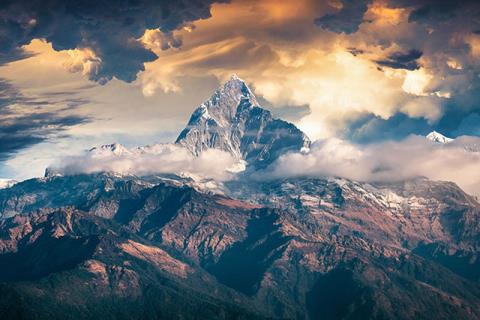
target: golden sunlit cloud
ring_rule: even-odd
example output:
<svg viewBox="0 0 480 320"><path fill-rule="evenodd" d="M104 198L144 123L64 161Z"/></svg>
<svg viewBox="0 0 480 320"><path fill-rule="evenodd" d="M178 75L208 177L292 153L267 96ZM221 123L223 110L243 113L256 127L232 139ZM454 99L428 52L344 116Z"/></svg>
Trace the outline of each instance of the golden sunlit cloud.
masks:
<svg viewBox="0 0 480 320"><path fill-rule="evenodd" d="M419 96L423 96L428 95L425 90L429 84L433 77L432 75L427 73L423 68L418 70L410 71L406 71L406 75L402 87L403 90L408 93Z"/></svg>
<svg viewBox="0 0 480 320"><path fill-rule="evenodd" d="M297 124L314 138L329 137L341 129L343 119L347 120L354 114L371 113L386 120L397 112L403 112L415 117L425 117L430 120L437 119L441 111L437 103L430 103L421 108L413 99L429 95L428 86L432 76L424 69L408 71L385 68L381 71L373 61L400 48L395 43L386 49L371 47L361 55L352 55L349 51L352 46L364 45L361 39L374 36L388 24L388 28L398 28L398 24L407 23L409 9L387 8L383 2L374 3L366 14L372 21L359 31L360 39L341 35L335 37L329 32L324 32L311 23L315 16L321 15L325 8L317 12L305 12L305 8L313 8L306 0L301 5L287 1L277 5L268 1L259 3L235 1L230 5L213 5L212 18L195 23L194 32L178 31L184 43L180 50L155 50L159 57L157 61L146 64L146 71L139 75L144 95L153 96L157 90L180 92L179 76L198 76L212 75L221 80L228 78L231 73L237 73L253 85L255 92L277 106L288 105L309 105L312 112ZM310 31L315 37L308 35L293 46L296 38L285 40L289 35L273 34L277 21L280 17L284 24ZM310 19L298 20L297 10L302 10L303 17L310 15ZM258 32L252 32L253 25ZM263 26L265 31L258 31Z"/></svg>
<svg viewBox="0 0 480 320"><path fill-rule="evenodd" d="M452 30L452 36L444 42L456 48L468 45L469 57L461 56L452 51L447 54L436 49L439 30L410 21L409 16L415 8L394 6L387 0L377 0L369 3L357 31L351 34L337 33L323 29L313 23L316 18L341 11L345 4L341 1L234 1L230 3L213 4L210 19L187 22L172 31L146 30L137 42L157 55L158 59L145 63L145 71L138 73L134 86L140 87L142 95L153 101L160 94L193 94L184 90L183 78L213 78L223 81L236 72L253 86L256 93L276 107L308 106L310 112L297 122L313 139L336 135L345 128L345 123L360 115L368 114L386 120L400 112L410 117L426 119L431 124L440 119L444 111L442 105L446 99L452 99L470 75L448 74L465 70L480 54L479 35ZM41 52L42 63L54 65L96 80L103 64L102 59L90 48L56 51L46 41L34 40L26 49L36 54ZM414 58L408 58L413 53L418 55Z"/></svg>

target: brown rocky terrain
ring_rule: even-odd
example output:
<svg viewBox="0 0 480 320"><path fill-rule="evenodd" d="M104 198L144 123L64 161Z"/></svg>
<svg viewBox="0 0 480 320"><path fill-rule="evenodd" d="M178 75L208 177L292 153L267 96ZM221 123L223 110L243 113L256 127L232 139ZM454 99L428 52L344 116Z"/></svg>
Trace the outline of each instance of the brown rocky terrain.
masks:
<svg viewBox="0 0 480 320"><path fill-rule="evenodd" d="M238 318L354 319L363 318L386 319L453 319L476 319L480 308L480 287L478 281L478 216L480 205L453 184L421 179L394 185L369 185L338 179L291 179L258 184L258 190L245 185L248 192L237 191L238 200L231 197L200 192L188 186L159 181L155 183L134 177L114 177L108 174L91 175L92 183L82 185L86 177L59 177L24 182L0 192L2 211L11 214L15 208L23 209L0 221L0 266L5 296L0 303L4 311L21 301L38 301L29 308L23 304L19 311L26 318L32 318L30 311L49 318L52 314L60 318L72 310L91 319L105 308L129 318L135 304L148 304L149 313L137 314L142 318L215 318ZM62 204L54 185L65 185L75 179L81 182L74 188L62 190L66 202ZM76 202L74 194L78 192L77 186L88 188ZM49 306L50 313L37 305L41 302ZM56 203L48 203L45 208L45 199L55 199Z"/></svg>

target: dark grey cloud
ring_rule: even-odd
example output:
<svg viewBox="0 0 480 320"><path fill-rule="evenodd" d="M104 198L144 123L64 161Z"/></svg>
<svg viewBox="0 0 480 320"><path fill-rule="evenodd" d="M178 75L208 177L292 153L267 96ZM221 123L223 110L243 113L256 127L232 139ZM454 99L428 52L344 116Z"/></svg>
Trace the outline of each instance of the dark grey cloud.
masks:
<svg viewBox="0 0 480 320"><path fill-rule="evenodd" d="M363 54L364 52L364 50L353 47L349 47L351 48L347 48L348 52L352 54L353 56L357 56Z"/></svg>
<svg viewBox="0 0 480 320"><path fill-rule="evenodd" d="M136 40L143 35L145 29L158 29L167 34L187 23L196 20L210 17L210 7L213 2L226 2L222 0L120 0L116 1L98 0L2 0L0 4L0 62L6 62L10 56L11 60L22 58L20 47L29 43L32 39L39 38L45 39L50 42L55 50L60 50L89 47L102 60L101 67L97 73L90 75L91 79L101 82L107 81L114 77L128 82L134 80L138 72L144 70L144 63L157 59L156 55ZM181 43L176 39L172 45L178 47Z"/></svg>
<svg viewBox="0 0 480 320"><path fill-rule="evenodd" d="M435 130L449 137L454 138L465 135L472 136L480 136L480 106L472 109L460 109L454 100L444 106L445 110L444 114L436 123L429 123L425 118L412 118L402 113L398 113L386 120L372 114L365 114L354 117L354 120L350 121L343 133L343 137L351 141L362 144L390 140L402 140L412 134L421 135L425 135L434 130Z"/></svg>
<svg viewBox="0 0 480 320"><path fill-rule="evenodd" d="M435 21L435 23L453 18L456 14L456 10L463 6L461 5L471 1L439 0L433 1L423 1L427 3L421 3L418 8L412 11L409 16L409 21L427 23L430 21Z"/></svg>
<svg viewBox="0 0 480 320"><path fill-rule="evenodd" d="M362 144L390 140L401 140L412 134L421 135L425 135L432 131L433 127L423 118L411 118L402 113L398 113L386 120L372 114L367 114L358 117L349 124L343 135L343 137L353 142Z"/></svg>
<svg viewBox="0 0 480 320"><path fill-rule="evenodd" d="M315 19L314 23L318 26L325 29L338 33L344 33L349 34L354 33L358 30L359 26L363 21L364 15L368 8L368 6L371 2L371 0L342 0L343 7L337 12L332 14L327 14L321 17Z"/></svg>
<svg viewBox="0 0 480 320"><path fill-rule="evenodd" d="M62 133L70 127L84 123L89 122L90 118L71 114L71 110L87 102L83 99L67 98L54 101L50 101L42 97L44 99L34 99L25 97L14 87L7 81L0 79L0 161L4 161L19 151L45 141ZM64 106L56 109L48 111L49 107L54 104L60 104ZM25 106L30 112L20 111L14 106Z"/></svg>
<svg viewBox="0 0 480 320"><path fill-rule="evenodd" d="M52 134L57 134L69 127L87 122L86 118L72 115L66 116L61 116L54 113L45 112L37 114L20 116L8 120L4 119L0 119L0 161L5 160L21 150L42 142L50 138Z"/></svg>
<svg viewBox="0 0 480 320"><path fill-rule="evenodd" d="M435 27L441 24L450 22L456 18L465 19L462 27L470 28L469 32L473 32L478 29L472 28L471 21L467 21L470 17L475 16L478 18L478 0L388 0L388 5L391 7L400 7L412 9L409 15L409 22L413 22L425 25L431 27ZM474 19L478 27L480 22L479 19Z"/></svg>
<svg viewBox="0 0 480 320"><path fill-rule="evenodd" d="M398 69L415 70L421 67L417 61L422 55L422 51L413 49L406 52L395 52L390 55L385 59L376 61L377 65Z"/></svg>

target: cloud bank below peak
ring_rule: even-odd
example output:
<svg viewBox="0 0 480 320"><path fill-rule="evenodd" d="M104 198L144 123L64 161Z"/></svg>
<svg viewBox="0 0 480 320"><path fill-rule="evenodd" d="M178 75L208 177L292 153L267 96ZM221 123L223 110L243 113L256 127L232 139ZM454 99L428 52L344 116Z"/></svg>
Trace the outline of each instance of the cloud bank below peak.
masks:
<svg viewBox="0 0 480 320"><path fill-rule="evenodd" d="M421 177L425 177L434 180L451 181L456 183L467 192L479 196L480 188L480 137L461 137L448 144L441 144L430 141L420 136L411 136L401 141L377 143L365 145L357 145L344 140L336 139L328 139L315 142L308 154L303 153L292 153L282 156L266 170L256 173L252 177L256 179L273 179L295 177L340 177L358 181L371 182L389 182L406 180Z"/></svg>
<svg viewBox="0 0 480 320"><path fill-rule="evenodd" d="M159 144L130 150L114 144L114 145L95 148L77 155L62 157L49 167L48 171L58 174L64 175L87 174L101 172L113 172L118 174L144 176L155 174L172 174L183 175L205 179L213 179L217 181L224 181L232 178L235 171L242 169L241 164L228 153L222 150L212 149L207 150L198 156L194 156L190 151L183 147L173 144Z"/></svg>

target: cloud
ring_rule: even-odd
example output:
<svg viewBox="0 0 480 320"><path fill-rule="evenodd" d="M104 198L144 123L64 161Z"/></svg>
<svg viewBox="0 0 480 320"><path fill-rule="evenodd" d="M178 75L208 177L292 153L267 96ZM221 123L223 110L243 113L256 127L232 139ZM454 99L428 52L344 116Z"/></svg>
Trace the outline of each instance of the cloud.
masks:
<svg viewBox="0 0 480 320"><path fill-rule="evenodd" d="M397 115L402 114L425 126L441 128L452 133L457 132L463 116L478 112L480 36L474 32L480 30L476 16L479 12L479 5L472 2L459 2L452 14L441 20L426 15L429 24L409 18L413 12L427 6L438 7L437 2L424 0L323 1L304 0L294 1L272 1L235 0L230 3L216 3L210 6L201 1L200 7L205 7L205 17L212 15L209 19L195 20L198 8L186 8L178 11L181 18L167 25L176 27L155 28L145 22L152 20L149 12L138 19L133 19L139 13L156 7L143 0L125 13L117 11L117 4L96 24L97 32L84 26L85 19L78 23L81 28L86 28L89 38L82 38L79 46L61 51L69 58L62 64L70 70L81 73L94 80L103 82L109 79L104 73L125 72L122 78L129 81L138 75L137 85L141 86L145 99L158 109L158 105L163 104L169 109L192 108L209 95L204 85L202 93L188 85L189 80L211 84L208 90L214 89L214 82L222 81L235 72L250 83L257 94L263 96L275 114L288 115L314 138L337 136L349 131L347 126L368 116L374 117L379 123L395 124ZM139 62L136 54L123 54L124 43L114 40L130 38L133 33L138 41L131 42L160 58L150 62ZM316 25L314 20L330 14L355 32L332 32ZM121 45L110 57L117 55L133 61L125 61L115 58L119 63L109 72L105 46L111 49ZM102 4L95 4L77 11L81 17L92 16L95 22ZM389 131L398 134L394 139L401 139L410 133L403 129L407 127L403 121ZM188 97L188 103L174 104L165 97ZM122 112L110 111L111 118L131 112L123 108ZM384 135L378 132L364 140L383 139ZM111 105L120 105L115 94L108 100ZM111 14L132 19L111 21ZM118 22L133 20L132 24L118 26ZM30 25L28 19L19 17L26 27ZM47 36L57 50L62 41L52 42ZM91 39L103 40L90 46ZM111 39L103 39L100 35L113 35ZM192 15L184 14L186 10L194 10ZM137 74L134 70L141 70L144 65L146 70ZM133 97L128 103L137 104ZM286 106L290 106L287 113L282 109ZM69 14L64 14L65 19L70 20ZM175 8L179 2L171 2ZM304 111L307 104L310 112Z"/></svg>
<svg viewBox="0 0 480 320"><path fill-rule="evenodd" d="M409 21L415 22L419 22L428 24L432 22L436 23L445 21L455 17L456 13L456 10L462 7L462 1L464 5L471 1L466 0L460 1L452 1L444 0L436 1L431 0L427 1L418 1L419 6L409 14Z"/></svg>
<svg viewBox="0 0 480 320"><path fill-rule="evenodd" d="M175 33L183 41L182 50L153 50L161 58L147 65L139 80L146 96L153 97L157 90L181 92L183 85L180 78L214 76L221 82L235 72L251 84L255 92L266 100L274 113L285 106L309 106L310 112L297 112L302 115L293 120L314 139L341 135L357 117L363 118L367 114L386 121L400 113L433 127L442 124L455 108L458 114L478 110L479 64L476 45L480 36L471 33L470 29L476 30L474 12L479 12L480 6L460 6L453 17L437 23L434 27L408 20L411 12L432 2L426 1L336 1L324 2L303 0L298 2L250 1L235 1L227 5L220 4L212 6L212 18L195 22L195 30L181 30ZM355 20L355 32L330 32L312 23L316 18L328 15L344 15L347 24ZM403 130L395 130L400 135L394 139L403 138L410 133ZM356 15L355 19L347 18L349 12ZM291 37L290 30L295 30L297 37ZM384 135L377 134L379 141Z"/></svg>
<svg viewBox="0 0 480 320"><path fill-rule="evenodd" d="M255 179L270 179L305 176L320 177L328 176L339 177L360 181L371 182L400 181L420 177L426 177L433 180L453 181L469 193L480 195L480 176L476 173L480 172L480 138L474 137L462 137L453 143L445 145L430 142L423 137L411 136L403 141L370 144L361 146L339 139L331 139L315 142L309 154L293 153L282 156L265 171L254 176ZM474 146L469 149L465 146Z"/></svg>
<svg viewBox="0 0 480 320"><path fill-rule="evenodd" d="M59 134L67 128L87 122L88 118L73 115L63 116L48 112L43 112L30 115L17 116L0 120L0 160L5 160L21 150L49 139L55 134Z"/></svg>
<svg viewBox="0 0 480 320"><path fill-rule="evenodd" d="M340 9L336 13L332 14L327 14L321 17L315 19L315 24L320 27L324 28L337 33L343 33L350 34L358 31L359 26L363 21L363 17L368 7L368 5L373 1L369 0L343 0L339 5Z"/></svg>
<svg viewBox="0 0 480 320"><path fill-rule="evenodd" d="M7 81L0 79L0 162L9 158L19 151L45 141L64 132L68 128L90 121L89 117L71 114L67 110L73 109L86 102L80 99L70 98L63 100L59 106L57 101L53 101L43 98L26 97L21 93ZM62 93L56 93L60 96L65 95Z"/></svg>
<svg viewBox="0 0 480 320"><path fill-rule="evenodd" d="M89 74L90 79L105 83L113 77L129 82L135 80L136 74L144 69L144 63L154 60L158 57L139 40L147 29L157 29L172 39L171 32L189 22L210 17L210 5L215 1L211 0L185 0L175 1L163 0L159 1L149 0L131 1L127 0L113 1L95 1L91 0L77 1L54 0L50 1L32 0L19 0L17 1L3 1L0 5L0 56L9 57L13 60L21 58L20 49L35 39L44 39L52 44L55 50L71 50L90 51L95 61L100 62Z"/></svg>
<svg viewBox="0 0 480 320"><path fill-rule="evenodd" d="M76 156L69 156L58 159L51 167L51 171L65 175L84 173L107 172L113 172L123 174L132 174L140 176L154 174L183 174L203 178L209 178L221 181L229 179L233 176L233 172L238 164L234 158L227 152L215 149L210 149L204 152L198 157L193 156L187 149L173 144L159 144L152 146L148 146L142 149L136 149L119 154L115 154L111 152L104 152L88 151Z"/></svg>
<svg viewBox="0 0 480 320"><path fill-rule="evenodd" d="M418 50L413 49L406 52L394 52L388 56L386 60L379 60L375 62L381 66L389 67L394 69L398 69L415 70L421 67L416 60L420 58L423 53Z"/></svg>
<svg viewBox="0 0 480 320"><path fill-rule="evenodd" d="M387 119L383 119L380 117L369 114L360 115L347 124L346 128L343 132L342 137L355 143L364 144L382 141L393 140L400 140L409 135L415 134L424 136L433 130L432 126L423 118L411 118L402 113L397 113L397 114Z"/></svg>

